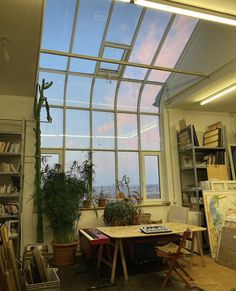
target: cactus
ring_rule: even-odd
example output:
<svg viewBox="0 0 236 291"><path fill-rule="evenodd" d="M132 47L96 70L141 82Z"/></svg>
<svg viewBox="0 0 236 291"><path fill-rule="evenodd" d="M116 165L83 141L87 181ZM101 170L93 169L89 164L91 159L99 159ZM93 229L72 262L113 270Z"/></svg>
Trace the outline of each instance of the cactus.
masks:
<svg viewBox="0 0 236 291"><path fill-rule="evenodd" d="M34 104L34 110L35 126L34 130L35 134L35 181L34 194L35 204L37 211L37 242L43 242L43 217L42 204L41 181L41 131L40 127L41 117L41 110L43 105L45 105L47 116L47 121L52 123L52 120L47 99L44 95L44 91L48 89L52 86L53 82L45 82L44 78L41 85L37 83ZM39 99L38 96L38 91L39 93Z"/></svg>

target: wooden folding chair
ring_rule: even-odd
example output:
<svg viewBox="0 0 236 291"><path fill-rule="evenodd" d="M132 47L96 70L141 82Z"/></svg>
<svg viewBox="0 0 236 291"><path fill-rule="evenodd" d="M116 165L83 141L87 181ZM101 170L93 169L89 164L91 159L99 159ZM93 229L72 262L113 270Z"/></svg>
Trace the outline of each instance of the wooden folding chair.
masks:
<svg viewBox="0 0 236 291"><path fill-rule="evenodd" d="M170 277L172 271L173 269L184 282L186 286L191 288L191 286L188 280L193 281L193 279L183 268L178 262L178 260L182 255L181 250L184 248L186 240L190 237L191 233L191 229L187 229L183 234L182 238L179 244L180 245L173 244L175 243L170 243L166 245L162 246L157 246L156 248L156 252L157 256L162 258L168 262L169 268L167 272L163 282L162 287L165 287ZM176 269L178 268L179 270Z"/></svg>

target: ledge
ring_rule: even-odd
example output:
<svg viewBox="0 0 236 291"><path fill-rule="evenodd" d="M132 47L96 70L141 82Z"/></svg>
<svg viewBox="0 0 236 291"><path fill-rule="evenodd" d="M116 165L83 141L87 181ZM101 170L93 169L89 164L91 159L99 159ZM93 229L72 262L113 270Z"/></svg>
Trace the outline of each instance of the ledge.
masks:
<svg viewBox="0 0 236 291"><path fill-rule="evenodd" d="M140 207L145 208L150 207L154 207L169 206L171 204L170 201L161 201L163 202L148 203L137 205L134 206L136 207ZM82 208L81 211L94 211L94 208ZM106 207L96 207L97 210L102 210Z"/></svg>

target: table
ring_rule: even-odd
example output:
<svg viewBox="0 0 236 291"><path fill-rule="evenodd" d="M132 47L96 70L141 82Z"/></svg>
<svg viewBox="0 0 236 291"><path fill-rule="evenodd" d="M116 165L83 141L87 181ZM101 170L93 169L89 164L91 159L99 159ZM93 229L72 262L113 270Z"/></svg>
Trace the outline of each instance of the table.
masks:
<svg viewBox="0 0 236 291"><path fill-rule="evenodd" d="M114 251L112 260L110 259L109 261L103 258L103 245L100 246L98 255L97 268L100 268L100 263L103 262L109 266L112 270L111 275L111 283L114 283L117 261L118 251L120 252L120 256L125 280L128 280L128 274L124 252L123 247L123 239L133 238L137 238L154 237L163 236L173 234L180 234L184 232L188 228L190 228L193 234L192 236L191 255L191 260L194 250L194 244L196 240L199 253L200 254L203 266L206 266L204 261L202 249L200 242L199 233L206 230L206 228L191 225L187 224L173 223L163 223L160 225L164 225L173 231L169 233L163 233L147 234L143 233L140 229L141 225L121 226L102 227L98 227L97 229L114 240ZM152 226L156 226L156 224Z"/></svg>

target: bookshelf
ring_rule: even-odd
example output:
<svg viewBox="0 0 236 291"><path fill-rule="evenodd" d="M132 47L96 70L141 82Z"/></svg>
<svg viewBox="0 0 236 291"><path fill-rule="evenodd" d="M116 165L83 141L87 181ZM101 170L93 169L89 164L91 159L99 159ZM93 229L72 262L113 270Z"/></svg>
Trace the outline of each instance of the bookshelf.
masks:
<svg viewBox="0 0 236 291"><path fill-rule="evenodd" d="M20 246L21 226L22 199L23 187L23 180L24 146L25 126L25 122L22 120L0 120L0 224L7 224L9 237L13 239L14 246L16 254L19 255Z"/></svg>
<svg viewBox="0 0 236 291"><path fill-rule="evenodd" d="M226 164L227 166L226 152L226 148L223 146L210 146L208 145L200 146L197 137L195 130L193 125L192 125L187 127L187 128L177 132L178 146L179 163L181 184L182 202L183 206L188 207L194 211L203 211L203 206L202 191L200 187L200 182L208 180L209 170L212 166L222 169L221 168L227 171Z"/></svg>

